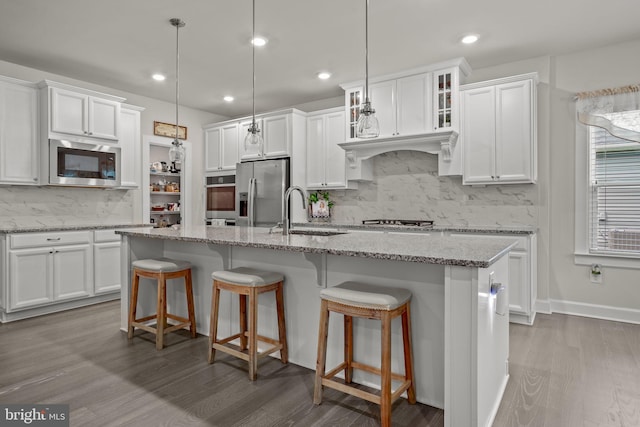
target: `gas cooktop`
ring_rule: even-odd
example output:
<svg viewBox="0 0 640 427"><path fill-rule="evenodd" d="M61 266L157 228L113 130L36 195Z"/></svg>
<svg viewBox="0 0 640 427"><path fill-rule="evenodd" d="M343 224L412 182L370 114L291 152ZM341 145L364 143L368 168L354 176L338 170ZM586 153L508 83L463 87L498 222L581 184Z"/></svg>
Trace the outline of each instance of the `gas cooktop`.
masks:
<svg viewBox="0 0 640 427"><path fill-rule="evenodd" d="M433 226L434 220L417 220L395 219L369 219L367 220L363 220L362 223L364 225L389 225L406 226L410 226L429 227Z"/></svg>

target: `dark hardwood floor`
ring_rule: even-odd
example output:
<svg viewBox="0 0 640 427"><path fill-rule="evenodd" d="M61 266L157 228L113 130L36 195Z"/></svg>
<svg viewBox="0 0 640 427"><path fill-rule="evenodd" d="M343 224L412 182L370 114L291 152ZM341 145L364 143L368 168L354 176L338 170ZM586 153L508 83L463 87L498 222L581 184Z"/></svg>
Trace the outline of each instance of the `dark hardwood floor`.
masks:
<svg viewBox="0 0 640 427"><path fill-rule="evenodd" d="M206 363L206 336L191 341L186 335L170 334L167 339L168 346L160 352L155 351L152 334L141 334L130 342L119 328L119 301L0 325L0 403L70 403L71 426L378 426L378 406L332 390L326 390L322 406L313 406L313 371L269 358L260 362L257 382L248 381L246 363L220 353L212 366ZM511 377L494 426L600 427L623 427L640 426L640 326L561 315L538 316L534 327L510 325ZM393 408L393 426L440 426L444 424L442 411L425 405L408 405L403 398Z"/></svg>

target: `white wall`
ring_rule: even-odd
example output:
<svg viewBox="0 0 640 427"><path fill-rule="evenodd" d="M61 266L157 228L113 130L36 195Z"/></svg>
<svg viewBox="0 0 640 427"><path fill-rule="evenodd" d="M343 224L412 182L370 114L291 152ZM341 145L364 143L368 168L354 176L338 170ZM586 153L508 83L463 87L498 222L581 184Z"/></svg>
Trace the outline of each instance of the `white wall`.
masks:
<svg viewBox="0 0 640 427"><path fill-rule="evenodd" d="M142 190L108 190L67 188L10 186L12 187L0 187L0 215L6 225L39 225L115 223L119 224L138 223L142 222ZM6 62L0 60L0 75L36 82L47 79L126 98L126 103L146 108L141 115L141 133L153 135L153 121L171 123L175 122L175 104L72 79L62 76ZM188 210L192 223L202 223L204 215L203 197L198 192L202 191L203 164L200 160L204 156L202 124L226 119L225 117L180 106L180 124L188 127L188 139L193 145L194 169L186 175L192 178L191 188L196 192L192 197L193 205ZM148 170L142 165L143 171Z"/></svg>

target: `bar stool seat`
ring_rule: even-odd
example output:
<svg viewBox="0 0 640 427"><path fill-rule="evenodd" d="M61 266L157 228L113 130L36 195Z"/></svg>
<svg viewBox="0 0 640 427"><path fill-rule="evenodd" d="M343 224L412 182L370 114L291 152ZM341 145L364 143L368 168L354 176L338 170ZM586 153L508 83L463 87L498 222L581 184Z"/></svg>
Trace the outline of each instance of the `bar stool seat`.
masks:
<svg viewBox="0 0 640 427"><path fill-rule="evenodd" d="M380 406L381 426L391 427L391 406L406 390L409 404L416 403L412 353L410 317L410 306L411 292L406 289L376 286L365 283L349 281L330 288L325 288L320 292L321 302L318 348L314 393L314 404L321 404L323 387L331 388L367 400ZM353 360L353 317L381 320L381 368L371 366ZM344 315L344 361L326 373L326 358L329 318L331 312ZM400 315L402 319L403 351L405 374L401 375L391 371L391 320ZM379 375L381 379L381 389L379 394L365 391L351 385L353 369L360 370ZM344 383L334 380L333 376L344 370ZM392 379L401 382L396 391L391 391Z"/></svg>
<svg viewBox="0 0 640 427"><path fill-rule="evenodd" d="M214 362L216 349L246 361L249 363L249 377L253 382L257 377L257 363L258 359L280 350L280 356L282 363L288 363L288 357L284 311L283 284L284 276L278 273L259 270L247 267L240 267L232 269L212 272L213 286L209 339L208 360L209 364ZM225 338L217 339L217 333L220 293L222 289L239 295L240 327L240 332ZM278 340L259 335L257 332L258 294L275 290L278 322ZM257 346L258 341L268 343L270 347L260 352ZM236 339L240 339L240 350L231 347L228 343ZM247 296L249 304L249 321L247 326Z"/></svg>
<svg viewBox="0 0 640 427"><path fill-rule="evenodd" d="M132 262L133 274L131 297L128 320L128 339L133 338L135 327L156 334L156 349L161 350L164 345L164 334L181 329L190 329L192 339L196 337L196 324L194 308L191 264L187 261L177 260L161 257L163 258L143 259ZM185 318L167 312L166 291L166 280L184 277L188 314L189 318ZM140 318L136 318L137 305L140 276L156 280L158 288L156 314ZM151 326L147 322L156 319L156 327ZM179 323L169 325L167 319L173 320Z"/></svg>

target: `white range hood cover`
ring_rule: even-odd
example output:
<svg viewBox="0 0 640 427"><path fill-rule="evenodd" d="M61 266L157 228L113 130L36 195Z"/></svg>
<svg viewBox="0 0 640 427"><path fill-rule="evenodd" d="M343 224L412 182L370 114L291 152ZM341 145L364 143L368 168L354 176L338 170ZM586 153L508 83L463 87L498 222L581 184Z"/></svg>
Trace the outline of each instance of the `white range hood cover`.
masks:
<svg viewBox="0 0 640 427"><path fill-rule="evenodd" d="M451 152L458 139L458 133L453 130L448 130L423 134L414 135L403 137L397 136L385 138L380 138L364 139L340 143L339 144L346 152L347 159L350 167L355 168L360 160L365 160L380 154L393 151L408 150L420 151L432 154L439 154L445 162L451 160Z"/></svg>

